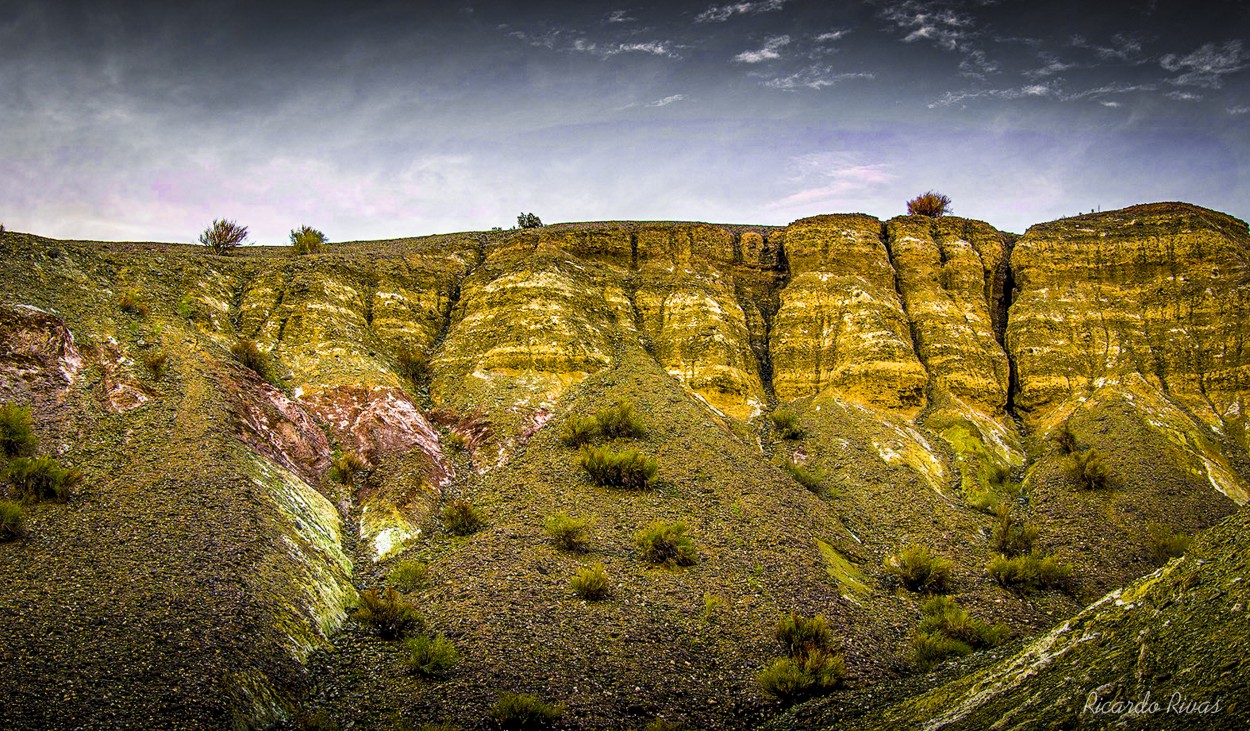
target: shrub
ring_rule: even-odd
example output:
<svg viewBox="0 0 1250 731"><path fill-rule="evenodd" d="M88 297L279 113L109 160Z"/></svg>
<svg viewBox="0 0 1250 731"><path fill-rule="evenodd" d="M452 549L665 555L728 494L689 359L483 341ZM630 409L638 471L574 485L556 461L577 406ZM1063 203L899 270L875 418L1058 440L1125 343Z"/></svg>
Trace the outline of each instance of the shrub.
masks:
<svg viewBox="0 0 1250 731"><path fill-rule="evenodd" d="M756 677L766 691L785 703L791 703L838 687L846 677L845 659L836 651L834 638L822 614L809 618L795 613L790 613L779 621L774 635L787 651L787 656L776 660Z"/></svg>
<svg viewBox="0 0 1250 731"><path fill-rule="evenodd" d="M1036 551L1026 555L1011 557L1000 555L993 558L987 566L987 574L1005 588L1024 591L1065 586L1070 579L1073 571L1070 565L1059 561L1057 557L1052 555L1042 555Z"/></svg>
<svg viewBox="0 0 1250 731"><path fill-rule="evenodd" d="M581 598L592 601L606 598L609 592L610 584L604 565L596 562L593 566L580 568L571 579L570 584L574 592Z"/></svg>
<svg viewBox="0 0 1250 731"><path fill-rule="evenodd" d="M167 370L169 355L163 351L155 350L151 350L142 352L141 358L144 364L155 379L159 380L163 378Z"/></svg>
<svg viewBox="0 0 1250 731"><path fill-rule="evenodd" d="M818 467L802 465L792 461L788 461L783 464L783 469L798 483L810 491L819 495L825 493L825 474Z"/></svg>
<svg viewBox="0 0 1250 731"><path fill-rule="evenodd" d="M48 457L19 457L12 460L4 469L4 477L13 485L16 495L22 500L48 500L56 502L64 502L68 500L71 489L81 481L81 475L77 470L60 466L55 459Z"/></svg>
<svg viewBox="0 0 1250 731"><path fill-rule="evenodd" d="M1077 451L1077 444L1075 436L1071 430L1069 422L1065 421L1050 437L1061 454L1066 455L1072 454Z"/></svg>
<svg viewBox="0 0 1250 731"><path fill-rule="evenodd" d="M33 455L38 442L33 431L33 421L29 407L6 403L0 406L0 455L7 457L21 457Z"/></svg>
<svg viewBox="0 0 1250 731"><path fill-rule="evenodd" d="M376 589L368 589L359 593L359 603L354 612L354 617L358 622L372 626L380 637L387 640L393 640L403 636L410 630L423 627L423 621L415 607L406 601L401 594L391 587L386 587L380 592Z"/></svg>
<svg viewBox="0 0 1250 731"><path fill-rule="evenodd" d="M1001 624L989 624L972 616L953 599L943 596L934 596L925 601L921 606L923 618L912 640L914 661L922 668L928 668L953 655L963 656L969 654L975 649L993 647L1006 640L1010 633L1009 629Z"/></svg>
<svg viewBox="0 0 1250 731"><path fill-rule="evenodd" d="M588 539L588 532L591 521L572 517L562 512L547 518L544 524L544 530L558 547L562 549L577 552L584 552L589 548Z"/></svg>
<svg viewBox="0 0 1250 731"><path fill-rule="evenodd" d="M692 539L686 534L687 528L685 522L673 522L655 521L635 535L635 541L644 559L650 563L672 566L688 566L697 563L697 552Z"/></svg>
<svg viewBox="0 0 1250 731"><path fill-rule="evenodd" d="M429 365L428 358L425 353L405 347L400 349L395 356L399 372L418 389L428 385L429 379Z"/></svg>
<svg viewBox="0 0 1250 731"><path fill-rule="evenodd" d="M301 255L317 253L323 245L327 243L327 237L320 231L305 225L297 229L293 229L290 233L290 242L296 255Z"/></svg>
<svg viewBox="0 0 1250 731"><path fill-rule="evenodd" d="M919 632L940 633L976 649L997 646L1009 636L1009 630L1005 625L999 624L992 625L972 616L953 599L945 596L932 596L921 605L923 618L919 628Z"/></svg>
<svg viewBox="0 0 1250 731"><path fill-rule="evenodd" d="M726 602L722 597L705 592L703 600L703 608L701 614L702 619L707 622L712 623L716 622L724 611L726 606Z"/></svg>
<svg viewBox="0 0 1250 731"><path fill-rule="evenodd" d="M467 449L469 445L468 441L464 434L454 431L449 431L446 438L446 443L449 448L455 451L463 451Z"/></svg>
<svg viewBox="0 0 1250 731"><path fill-rule="evenodd" d="M1008 556L1014 556L1030 552L1039 534L1038 529L1030 524L1014 517L1009 506L1001 504L995 509L998 520L993 529L991 536L991 543L998 552Z"/></svg>
<svg viewBox="0 0 1250 731"><path fill-rule="evenodd" d="M136 292L132 290L127 290L122 293L119 298L119 307L124 313L141 316L146 316L148 313L148 306L140 300Z"/></svg>
<svg viewBox="0 0 1250 731"><path fill-rule="evenodd" d="M1152 556L1157 564L1164 564L1169 560L1183 555L1191 542L1191 536L1178 532L1174 532L1166 526L1156 523L1151 523L1147 525L1148 537L1148 543Z"/></svg>
<svg viewBox="0 0 1250 731"><path fill-rule="evenodd" d="M487 522L483 513L469 502L457 499L445 506L441 512L441 519L446 529L455 536L467 536L485 527Z"/></svg>
<svg viewBox="0 0 1250 731"><path fill-rule="evenodd" d="M269 375L268 360L266 355L262 353L254 340L240 339L231 346L231 352L236 361L246 368L252 371L264 380L268 379Z"/></svg>
<svg viewBox="0 0 1250 731"><path fill-rule="evenodd" d="M1072 463L1070 469L1070 476L1079 482L1082 487L1089 490L1097 490L1109 487L1110 483L1110 472L1103 461L1101 453L1094 447L1086 450L1072 453Z"/></svg>
<svg viewBox="0 0 1250 731"><path fill-rule="evenodd" d="M921 215L936 218L951 213L950 205L952 200L947 196L935 191L929 191L909 201L907 207L909 215Z"/></svg>
<svg viewBox="0 0 1250 731"><path fill-rule="evenodd" d="M490 710L490 716L503 731L538 731L551 728L565 713L565 704L551 704L531 695L504 692Z"/></svg>
<svg viewBox="0 0 1250 731"><path fill-rule="evenodd" d="M658 462L633 449L615 452L606 447L594 447L586 445L582 447L579 457L579 463L595 483L605 486L611 486L635 489L646 489L653 485L658 467Z"/></svg>
<svg viewBox="0 0 1250 731"><path fill-rule="evenodd" d="M210 248L215 254L226 255L246 241L248 233L248 228L239 226L236 222L224 219L217 219L203 231L199 238L199 242L203 245Z"/></svg>
<svg viewBox="0 0 1250 731"><path fill-rule="evenodd" d="M832 650L834 645L834 637L823 615L818 615L808 618L793 612L780 620L775 630L775 637L784 647L789 655L796 657L812 650Z"/></svg>
<svg viewBox="0 0 1250 731"><path fill-rule="evenodd" d="M912 638L913 661L924 670L930 668L940 663L950 656L964 656L969 654L974 650L966 644L948 637L941 633L934 633L916 632Z"/></svg>
<svg viewBox="0 0 1250 731"><path fill-rule="evenodd" d="M357 473L368 470L370 466L368 462L356 452L348 451L340 454L332 459L328 475L331 480L347 485L353 484Z"/></svg>
<svg viewBox="0 0 1250 731"><path fill-rule="evenodd" d="M939 592L945 590L949 583L952 566L950 561L935 554L925 545L911 545L886 558L884 562L885 571L900 581L911 591Z"/></svg>
<svg viewBox="0 0 1250 731"><path fill-rule="evenodd" d="M15 501L0 500L0 541L8 541L23 537L25 533L25 526L24 513L21 505Z"/></svg>
<svg viewBox="0 0 1250 731"><path fill-rule="evenodd" d="M414 591L426 582L428 575L428 565L421 561L410 559L398 561L388 574L388 582L401 591L408 592Z"/></svg>
<svg viewBox="0 0 1250 731"><path fill-rule="evenodd" d="M320 710L314 713L302 713L296 716L295 721L295 727L301 731L341 731L341 725L335 720L324 710Z"/></svg>
<svg viewBox="0 0 1250 731"><path fill-rule="evenodd" d="M517 218L517 226L523 229L542 227L543 225L539 217L532 213L520 213Z"/></svg>
<svg viewBox="0 0 1250 731"><path fill-rule="evenodd" d="M408 654L403 660L403 665L411 672L428 677L445 677L459 660L459 654L453 643L440 633L433 637L419 635L406 641L405 648Z"/></svg>
<svg viewBox="0 0 1250 731"><path fill-rule="evenodd" d="M765 691L773 695L784 703L789 704L830 691L842 685L847 673L844 658L839 654L834 654L823 651L814 651L801 657L785 657L777 659L756 677Z"/></svg>
<svg viewBox="0 0 1250 731"><path fill-rule="evenodd" d="M596 415L595 420L601 433L608 438L643 438L646 430L645 425L635 413L632 401L625 400L599 411Z"/></svg>
<svg viewBox="0 0 1250 731"><path fill-rule="evenodd" d="M565 420L560 436L561 441L566 445L572 447L577 447L593 441L599 432L599 422L593 417L585 417L574 415Z"/></svg>
<svg viewBox="0 0 1250 731"><path fill-rule="evenodd" d="M792 440L801 439L806 435L806 431L795 412L787 409L779 409L770 414L770 420L777 432L783 439Z"/></svg>

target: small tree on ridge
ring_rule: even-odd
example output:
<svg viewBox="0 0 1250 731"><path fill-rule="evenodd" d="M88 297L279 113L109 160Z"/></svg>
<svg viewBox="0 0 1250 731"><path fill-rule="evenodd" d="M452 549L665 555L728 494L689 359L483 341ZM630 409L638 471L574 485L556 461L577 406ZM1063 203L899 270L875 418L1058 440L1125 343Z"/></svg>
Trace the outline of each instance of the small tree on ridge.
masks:
<svg viewBox="0 0 1250 731"><path fill-rule="evenodd" d="M947 196L935 191L929 191L906 203L909 215L921 215L936 218L951 213L950 205L952 200Z"/></svg>
<svg viewBox="0 0 1250 731"><path fill-rule="evenodd" d="M225 255L242 244L246 240L248 233L247 227L240 226L234 221L223 219L217 219L199 236L199 242L203 245L211 248L214 253L221 255Z"/></svg>

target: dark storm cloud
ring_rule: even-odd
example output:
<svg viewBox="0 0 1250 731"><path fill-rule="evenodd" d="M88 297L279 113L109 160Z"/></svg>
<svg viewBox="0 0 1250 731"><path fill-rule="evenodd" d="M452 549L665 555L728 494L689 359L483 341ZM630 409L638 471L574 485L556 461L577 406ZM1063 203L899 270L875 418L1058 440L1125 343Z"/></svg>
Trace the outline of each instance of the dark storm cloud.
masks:
<svg viewBox="0 0 1250 731"><path fill-rule="evenodd" d="M855 209L890 216L915 189L939 187L957 199L957 209L1010 228L1083 209L1160 197L1188 199L1245 216L1250 195L1250 142L1243 128L1250 105L1250 9L1234 0L1213 0L1198 11L1178 0L1152 4L966 0L582 2L480 0L444 3L132 3L0 2L0 215L8 226L55 235L192 240L204 223L223 214L246 221L262 241L279 241L294 224L311 223L340 239L507 225L523 207L551 220L609 218L729 218L781 224L802 214ZM1129 153L1150 164L1126 164Z"/></svg>

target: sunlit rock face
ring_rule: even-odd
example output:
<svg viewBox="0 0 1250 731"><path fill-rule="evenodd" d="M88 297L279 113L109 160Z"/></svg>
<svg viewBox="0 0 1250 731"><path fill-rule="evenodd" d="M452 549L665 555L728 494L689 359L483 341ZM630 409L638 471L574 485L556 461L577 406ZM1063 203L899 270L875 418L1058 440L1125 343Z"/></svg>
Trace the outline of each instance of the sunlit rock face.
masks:
<svg viewBox="0 0 1250 731"><path fill-rule="evenodd" d="M1013 304L1008 337L1020 373L1017 405L1033 419L1042 419L1065 402L1137 373L1208 425L1231 430L1244 444L1246 427L1242 414L1250 358L1244 346L1250 325L1242 315L1250 302L1250 283L1246 280L1249 239L1245 224L1222 214L1181 204L1155 204L1032 226L1016 246L1012 259L1018 297Z"/></svg>
<svg viewBox="0 0 1250 731"><path fill-rule="evenodd" d="M1002 286L994 287L999 277L1005 274L1007 237L984 223L960 219L911 216L894 219L886 224L887 237L903 303L914 335L917 353L928 372L930 390L933 398L951 395L993 414L1001 413L1006 405L1009 382L1008 357L994 334L994 321Z"/></svg>
<svg viewBox="0 0 1250 731"><path fill-rule="evenodd" d="M790 399L827 392L843 399L914 414L925 405L927 376L913 346L908 319L895 286L895 276L882 235L881 222L865 215L831 215L800 220L790 225L784 233L785 254L789 264L790 281L782 292L770 340L773 369L773 384L778 398Z"/></svg>
<svg viewBox="0 0 1250 731"><path fill-rule="evenodd" d="M666 370L719 411L743 420L758 414L766 398L757 360L751 346L751 325L738 295L741 275L736 271L734 237L725 229L708 226L669 226L641 230L636 236L638 259L637 289L634 298L641 326L649 337L655 357ZM758 262L765 245L759 233L749 232L744 236L752 250L751 259Z"/></svg>

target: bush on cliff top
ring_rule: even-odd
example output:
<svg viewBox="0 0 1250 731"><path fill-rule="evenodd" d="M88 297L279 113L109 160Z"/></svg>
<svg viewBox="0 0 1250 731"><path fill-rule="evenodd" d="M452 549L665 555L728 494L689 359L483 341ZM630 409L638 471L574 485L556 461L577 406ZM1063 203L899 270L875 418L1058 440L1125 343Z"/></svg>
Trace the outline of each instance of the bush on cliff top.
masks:
<svg viewBox="0 0 1250 731"><path fill-rule="evenodd" d="M936 191L929 191L907 202L907 206L909 215L921 215L936 218L950 213L951 198Z"/></svg>
<svg viewBox="0 0 1250 731"><path fill-rule="evenodd" d="M290 233L290 242L296 255L300 255L317 253L328 240L324 233L305 225L297 229L293 229Z"/></svg>
<svg viewBox="0 0 1250 731"><path fill-rule="evenodd" d="M244 243L248 234L247 227L240 226L234 221L219 218L203 231L199 238L199 242L210 249L216 254L223 255L227 254Z"/></svg>

